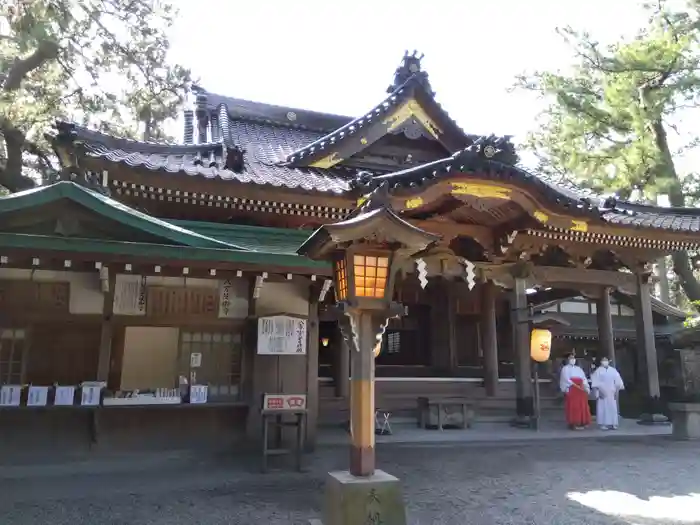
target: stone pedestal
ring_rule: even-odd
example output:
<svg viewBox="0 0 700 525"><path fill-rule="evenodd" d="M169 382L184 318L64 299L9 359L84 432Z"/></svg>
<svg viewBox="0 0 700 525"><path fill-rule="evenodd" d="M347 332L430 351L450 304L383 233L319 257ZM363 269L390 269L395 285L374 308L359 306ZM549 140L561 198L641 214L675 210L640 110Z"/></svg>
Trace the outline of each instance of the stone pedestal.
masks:
<svg viewBox="0 0 700 525"><path fill-rule="evenodd" d="M693 440L700 439L700 403L671 403L668 408L671 410L673 423L672 428L672 434L675 439L684 440Z"/></svg>
<svg viewBox="0 0 700 525"><path fill-rule="evenodd" d="M354 477L348 471L332 472L328 475L326 487L323 521L322 525L355 525L367 523L389 525L406 525L406 512L403 500L400 482L397 478L378 469L373 476L365 477Z"/></svg>

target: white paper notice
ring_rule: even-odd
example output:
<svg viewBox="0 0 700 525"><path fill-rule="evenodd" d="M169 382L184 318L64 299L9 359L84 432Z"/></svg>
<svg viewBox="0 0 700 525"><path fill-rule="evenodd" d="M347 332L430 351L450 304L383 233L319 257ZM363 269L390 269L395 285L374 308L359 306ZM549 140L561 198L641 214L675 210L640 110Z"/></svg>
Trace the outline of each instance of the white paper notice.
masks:
<svg viewBox="0 0 700 525"><path fill-rule="evenodd" d="M207 402L208 392L208 385L192 385L190 388L190 404L203 404Z"/></svg>
<svg viewBox="0 0 700 525"><path fill-rule="evenodd" d="M21 385L4 385L0 390L0 406L20 406L21 389Z"/></svg>
<svg viewBox="0 0 700 525"><path fill-rule="evenodd" d="M28 391L27 406L47 406L48 386L30 386Z"/></svg>
<svg viewBox="0 0 700 525"><path fill-rule="evenodd" d="M75 386L57 386L55 393L54 406L71 406L74 404Z"/></svg>
<svg viewBox="0 0 700 525"><path fill-rule="evenodd" d="M81 389L81 406L98 406L100 403L100 398L101 386L83 386Z"/></svg>

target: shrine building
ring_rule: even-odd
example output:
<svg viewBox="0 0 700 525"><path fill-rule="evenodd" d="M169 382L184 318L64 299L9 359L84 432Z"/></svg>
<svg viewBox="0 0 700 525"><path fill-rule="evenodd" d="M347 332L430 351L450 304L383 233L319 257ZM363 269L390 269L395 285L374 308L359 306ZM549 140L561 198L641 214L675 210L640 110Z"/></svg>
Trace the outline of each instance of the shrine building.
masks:
<svg viewBox="0 0 700 525"><path fill-rule="evenodd" d="M526 415L532 411L533 386L530 377L528 312L556 312L570 324L555 327L550 377L565 354L574 350L590 367L603 355L613 356L643 410L656 411L664 384L658 370L665 357L657 347L658 335L683 321L685 313L652 297L650 263L676 250L700 250L700 210L669 209L600 197L523 168L509 136L477 136L465 132L440 104L416 53L404 56L387 89L360 116L342 116L239 99L196 89L196 106L185 111L184 140L172 146L116 138L69 122L58 122L51 139L63 168L60 182L0 198L0 418L4 419L2 447L23 447L30 443L74 443L76 447L160 447L195 442L223 446L260 435L262 394L306 395L308 444L313 445L318 426L347 420L349 356L329 307L334 301L331 266L297 255L297 250L319 225L342 220L380 186L387 189L391 205L402 218L442 240L419 261L406 263L397 276L396 299L407 306L407 316L390 321L376 364L376 404L383 409L411 415L418 396L458 396L473 399L478 411ZM258 331L261 316L288 333L262 348ZM180 402L182 384L192 385L189 402Z"/></svg>

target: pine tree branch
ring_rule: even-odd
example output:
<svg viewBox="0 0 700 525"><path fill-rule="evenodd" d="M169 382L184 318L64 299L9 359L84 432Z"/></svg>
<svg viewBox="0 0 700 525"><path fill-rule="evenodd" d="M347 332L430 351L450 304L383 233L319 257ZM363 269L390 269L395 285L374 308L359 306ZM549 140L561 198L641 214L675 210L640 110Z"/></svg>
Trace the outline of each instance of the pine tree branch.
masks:
<svg viewBox="0 0 700 525"><path fill-rule="evenodd" d="M17 91L21 86L21 84L28 74L37 69L49 61L57 58L59 53L59 46L54 42L46 41L42 41L34 52L25 58L17 58L9 70L3 84L3 88L6 92Z"/></svg>

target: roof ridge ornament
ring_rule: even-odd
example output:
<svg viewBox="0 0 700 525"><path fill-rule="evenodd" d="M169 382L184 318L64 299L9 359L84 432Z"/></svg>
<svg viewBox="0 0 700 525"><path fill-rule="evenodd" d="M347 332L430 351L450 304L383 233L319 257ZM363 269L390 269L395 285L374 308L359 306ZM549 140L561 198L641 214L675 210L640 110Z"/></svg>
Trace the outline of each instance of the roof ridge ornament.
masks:
<svg viewBox="0 0 700 525"><path fill-rule="evenodd" d="M417 49L411 54L406 50L400 64L395 72L393 83L387 89L387 93L392 93L408 81L412 77L427 91L430 96L436 95L429 82L427 72L423 71L421 61L424 57L423 53L418 54Z"/></svg>

